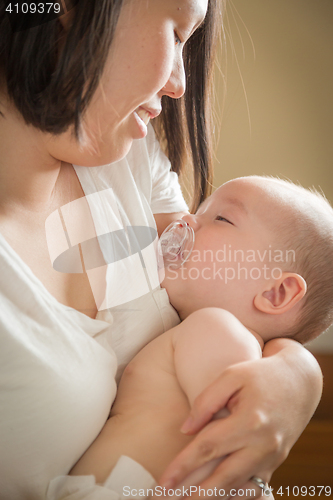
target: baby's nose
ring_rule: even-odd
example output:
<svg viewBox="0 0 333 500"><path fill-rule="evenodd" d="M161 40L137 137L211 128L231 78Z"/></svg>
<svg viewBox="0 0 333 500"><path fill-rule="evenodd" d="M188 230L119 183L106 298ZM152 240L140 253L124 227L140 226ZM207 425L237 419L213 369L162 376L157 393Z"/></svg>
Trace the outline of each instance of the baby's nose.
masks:
<svg viewBox="0 0 333 500"><path fill-rule="evenodd" d="M197 216L192 214L187 214L181 218L183 220L189 224L195 232L199 227L199 221Z"/></svg>

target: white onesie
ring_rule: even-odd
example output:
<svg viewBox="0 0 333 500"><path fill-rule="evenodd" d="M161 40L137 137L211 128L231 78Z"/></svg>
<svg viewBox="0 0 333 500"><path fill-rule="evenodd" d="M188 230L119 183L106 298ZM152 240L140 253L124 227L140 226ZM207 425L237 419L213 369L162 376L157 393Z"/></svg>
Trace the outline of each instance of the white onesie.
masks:
<svg viewBox="0 0 333 500"><path fill-rule="evenodd" d="M140 292L133 298L133 282L125 277L122 284L122 297L128 291L130 299L115 306L112 302L93 319L71 308L60 304L46 289L0 234L0 482L0 500L45 499L47 487L53 477L66 474L99 433L107 418L116 393L115 376L119 365L118 376L129 361L147 342L179 322L178 315L169 303L166 292L150 279L146 293ZM112 204L105 203L102 213L93 214L95 227L107 221L116 224L119 216L124 227L143 226L155 228L153 213L181 212L187 210L175 173L170 172L170 164L160 149L150 126L147 138L134 143L126 158L113 164L100 167L75 167L86 196L105 191L113 200ZM118 296L114 289L114 274L111 265L107 285L112 298ZM113 212L113 201L117 205L117 217ZM147 278L147 265L144 273Z"/></svg>

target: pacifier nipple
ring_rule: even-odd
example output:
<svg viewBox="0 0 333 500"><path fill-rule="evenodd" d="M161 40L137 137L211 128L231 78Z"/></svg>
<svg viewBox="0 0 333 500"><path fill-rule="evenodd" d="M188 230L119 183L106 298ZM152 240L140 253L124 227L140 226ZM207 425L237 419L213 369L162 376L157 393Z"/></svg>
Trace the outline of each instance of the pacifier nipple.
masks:
<svg viewBox="0 0 333 500"><path fill-rule="evenodd" d="M180 268L188 259L193 249L195 236L192 228L185 220L177 220L169 225L162 234L160 238L160 244L165 265L174 268Z"/></svg>

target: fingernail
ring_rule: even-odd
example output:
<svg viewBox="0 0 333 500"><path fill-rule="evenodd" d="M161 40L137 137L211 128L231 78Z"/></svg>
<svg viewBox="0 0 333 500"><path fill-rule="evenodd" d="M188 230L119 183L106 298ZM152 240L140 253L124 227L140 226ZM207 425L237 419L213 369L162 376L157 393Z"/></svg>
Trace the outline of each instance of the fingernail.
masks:
<svg viewBox="0 0 333 500"><path fill-rule="evenodd" d="M194 422L194 420L192 416L190 416L184 423L180 430L181 432L186 434L188 432L192 429Z"/></svg>

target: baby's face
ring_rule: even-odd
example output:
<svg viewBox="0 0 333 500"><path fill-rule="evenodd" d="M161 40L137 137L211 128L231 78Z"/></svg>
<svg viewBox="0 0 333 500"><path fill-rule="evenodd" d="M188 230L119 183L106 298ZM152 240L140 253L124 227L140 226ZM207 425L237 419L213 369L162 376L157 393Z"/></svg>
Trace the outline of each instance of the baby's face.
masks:
<svg viewBox="0 0 333 500"><path fill-rule="evenodd" d="M272 222L278 215L278 201L274 200L270 192L270 180L252 177L233 180L221 186L199 208L196 214L183 216L195 232L194 248L188 261L178 269L166 268L166 277L161 285L167 290L170 300L182 319L198 309L205 307L222 307L234 313L242 321L239 313L241 308L242 316L247 317L253 307L253 298L266 284L267 288L273 277L277 278L285 256L276 253L276 238L273 225L268 224L266 219L272 217Z"/></svg>

